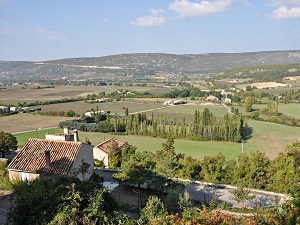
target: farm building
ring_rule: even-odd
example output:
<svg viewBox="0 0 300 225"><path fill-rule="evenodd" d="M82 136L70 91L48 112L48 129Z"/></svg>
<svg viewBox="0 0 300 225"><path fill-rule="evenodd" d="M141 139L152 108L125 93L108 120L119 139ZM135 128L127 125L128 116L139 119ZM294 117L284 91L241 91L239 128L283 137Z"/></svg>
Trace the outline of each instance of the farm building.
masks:
<svg viewBox="0 0 300 225"><path fill-rule="evenodd" d="M103 161L106 168L109 168L109 158L111 153L115 148L118 152L119 151L123 148L122 147L127 143L113 137L97 145L93 148L94 156L94 158L98 160Z"/></svg>
<svg viewBox="0 0 300 225"><path fill-rule="evenodd" d="M93 111L85 112L85 117L91 117L95 115L101 115L99 114L106 115L106 112L102 110L100 111Z"/></svg>
<svg viewBox="0 0 300 225"><path fill-rule="evenodd" d="M14 107L10 107L10 111L17 112L17 111L21 111L21 107L17 107L13 106Z"/></svg>
<svg viewBox="0 0 300 225"><path fill-rule="evenodd" d="M99 99L96 99L97 102L102 103L109 102L109 98L103 98Z"/></svg>
<svg viewBox="0 0 300 225"><path fill-rule="evenodd" d="M46 139L56 140L67 141L72 141L76 142L79 141L78 131L76 130L74 130L72 134L71 132L70 134L69 127L65 126L64 129L64 133L60 134L54 133L47 133L45 136Z"/></svg>
<svg viewBox="0 0 300 225"><path fill-rule="evenodd" d="M0 106L0 112L7 113L5 112L9 112L9 108L5 106Z"/></svg>
<svg viewBox="0 0 300 225"><path fill-rule="evenodd" d="M94 165L93 158L93 146L79 142L75 142L55 140L35 139L29 139L20 151L7 167L9 174L9 179L12 180L16 179L27 180L32 180L40 176L59 175L66 175L71 176L75 175L82 181L90 178L93 172Z"/></svg>

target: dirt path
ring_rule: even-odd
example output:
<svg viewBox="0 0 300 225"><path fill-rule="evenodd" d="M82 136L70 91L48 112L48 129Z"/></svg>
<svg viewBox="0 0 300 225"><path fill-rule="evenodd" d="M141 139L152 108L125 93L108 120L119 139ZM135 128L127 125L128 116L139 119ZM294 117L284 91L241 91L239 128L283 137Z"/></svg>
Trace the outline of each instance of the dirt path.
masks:
<svg viewBox="0 0 300 225"><path fill-rule="evenodd" d="M5 224L7 214L12 204L14 195L12 192L8 191L0 190L0 225Z"/></svg>

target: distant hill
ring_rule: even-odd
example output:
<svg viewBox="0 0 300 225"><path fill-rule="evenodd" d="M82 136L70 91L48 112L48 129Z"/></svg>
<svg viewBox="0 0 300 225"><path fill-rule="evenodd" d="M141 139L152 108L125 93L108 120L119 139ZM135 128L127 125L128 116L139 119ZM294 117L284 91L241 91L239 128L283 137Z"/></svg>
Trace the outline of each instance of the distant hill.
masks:
<svg viewBox="0 0 300 225"><path fill-rule="evenodd" d="M102 80L124 78L150 78L162 72L165 74L179 74L188 76L200 74L217 73L240 68L251 67L266 65L291 64L300 63L300 50L295 51L282 51L264 52L242 53L223 53L201 54L188 54L182 55L155 53L127 54L114 55L110 56L86 58L75 58L55 60L39 62L26 62L0 61L0 81L11 81L22 80L24 81L65 79L70 80Z"/></svg>

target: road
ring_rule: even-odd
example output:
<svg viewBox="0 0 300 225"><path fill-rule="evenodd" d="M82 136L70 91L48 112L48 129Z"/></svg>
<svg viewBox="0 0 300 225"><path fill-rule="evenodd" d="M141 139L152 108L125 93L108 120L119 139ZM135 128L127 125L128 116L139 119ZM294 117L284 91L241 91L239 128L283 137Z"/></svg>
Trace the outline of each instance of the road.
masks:
<svg viewBox="0 0 300 225"><path fill-rule="evenodd" d="M260 207L267 208L275 205L277 200L275 199L284 199L284 197L280 195L278 197L269 193L262 193L264 192L258 193L253 193L250 195L255 195L255 198L250 202L248 201L244 203L238 203L234 200L232 200L232 195L230 192L231 188L225 188L220 186L206 185L196 182L195 182L187 186L186 186L185 190L193 196L194 200L205 202L209 202L213 197L215 197L217 202L226 202L232 206L244 206L250 208L255 208L258 203Z"/></svg>

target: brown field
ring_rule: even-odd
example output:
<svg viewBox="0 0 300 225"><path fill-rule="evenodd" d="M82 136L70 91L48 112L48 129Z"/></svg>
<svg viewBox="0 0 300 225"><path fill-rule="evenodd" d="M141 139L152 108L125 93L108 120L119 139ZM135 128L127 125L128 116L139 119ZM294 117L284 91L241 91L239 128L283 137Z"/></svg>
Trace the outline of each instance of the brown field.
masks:
<svg viewBox="0 0 300 225"><path fill-rule="evenodd" d="M252 88L253 87L257 87L258 89L267 88L283 87L288 86L285 84L274 82L261 82L259 83L254 83L250 84Z"/></svg>
<svg viewBox="0 0 300 225"><path fill-rule="evenodd" d="M53 127L57 127L58 123L67 119L66 117L43 116L31 114L21 113L13 115L0 117L0 131L8 132L10 133L14 133L22 131L33 130L41 128Z"/></svg>
<svg viewBox="0 0 300 225"><path fill-rule="evenodd" d="M0 89L0 104L17 104L17 102L24 102L49 100L58 99L77 97L84 97L90 94L99 94L100 92L111 93L116 91L120 89L126 89L126 90L143 92L146 91L154 94L158 94L167 93L173 89L154 87L141 87L137 86L127 87L103 86L58 86L54 88L36 89L32 88L39 86L37 85L26 86L18 85L16 86L9 86L1 87L4 89ZM40 85L41 87L44 85Z"/></svg>

